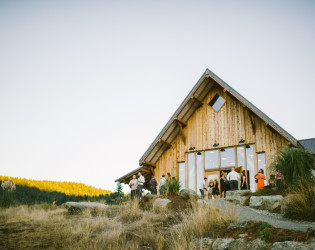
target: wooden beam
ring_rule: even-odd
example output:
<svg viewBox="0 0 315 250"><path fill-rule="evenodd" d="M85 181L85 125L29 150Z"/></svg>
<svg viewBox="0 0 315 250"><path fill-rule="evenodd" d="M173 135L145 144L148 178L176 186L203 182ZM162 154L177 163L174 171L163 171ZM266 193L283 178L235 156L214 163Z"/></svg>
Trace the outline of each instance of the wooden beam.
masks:
<svg viewBox="0 0 315 250"><path fill-rule="evenodd" d="M156 164L146 161L143 161L142 164L148 165L153 167L156 168Z"/></svg>
<svg viewBox="0 0 315 250"><path fill-rule="evenodd" d="M187 123L178 118L175 118L175 120L178 124L179 123L184 126L187 126Z"/></svg>
<svg viewBox="0 0 315 250"><path fill-rule="evenodd" d="M184 145L186 145L186 140L183 130L182 124L178 121L177 122L178 127L179 126L181 138L183 139Z"/></svg>
<svg viewBox="0 0 315 250"><path fill-rule="evenodd" d="M150 173L151 175L151 171L143 168L140 170L147 173Z"/></svg>
<svg viewBox="0 0 315 250"><path fill-rule="evenodd" d="M227 89L224 88L223 91L225 94L227 91Z"/></svg>
<svg viewBox="0 0 315 250"><path fill-rule="evenodd" d="M194 101L198 103L199 106L202 106L203 104L203 102L199 100L199 99L192 95L190 98Z"/></svg>
<svg viewBox="0 0 315 250"><path fill-rule="evenodd" d="M254 116L250 110L250 113L249 114L252 127L254 135L256 132L256 128Z"/></svg>
<svg viewBox="0 0 315 250"><path fill-rule="evenodd" d="M206 76L206 78L210 78L210 74L206 74L205 78Z"/></svg>
<svg viewBox="0 0 315 250"><path fill-rule="evenodd" d="M169 143L161 139L159 139L158 142L167 146L170 148L172 145Z"/></svg>

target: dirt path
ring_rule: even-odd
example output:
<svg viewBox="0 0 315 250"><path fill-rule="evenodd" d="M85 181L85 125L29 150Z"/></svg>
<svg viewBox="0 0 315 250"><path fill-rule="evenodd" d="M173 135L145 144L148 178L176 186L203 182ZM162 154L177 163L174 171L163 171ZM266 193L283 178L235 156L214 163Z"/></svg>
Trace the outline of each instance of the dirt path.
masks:
<svg viewBox="0 0 315 250"><path fill-rule="evenodd" d="M224 199L214 199L210 200L205 200L206 203L213 205L219 209L232 209L234 206L234 212L237 221L262 221L266 222L275 227L280 228L296 230L301 231L307 231L308 228L312 228L312 230L315 230L315 222L305 222L293 220L288 219L279 214L271 213L265 210L258 210L247 207L246 206L236 205L230 202L228 202Z"/></svg>

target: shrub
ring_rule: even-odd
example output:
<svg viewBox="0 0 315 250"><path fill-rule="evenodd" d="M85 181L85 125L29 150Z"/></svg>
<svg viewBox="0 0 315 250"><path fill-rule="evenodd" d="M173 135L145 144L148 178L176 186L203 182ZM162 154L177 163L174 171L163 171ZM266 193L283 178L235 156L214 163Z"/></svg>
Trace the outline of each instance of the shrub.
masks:
<svg viewBox="0 0 315 250"><path fill-rule="evenodd" d="M269 243L270 242L272 242L272 236L270 231L269 228L265 228L265 229L259 232L260 238L265 241Z"/></svg>
<svg viewBox="0 0 315 250"><path fill-rule="evenodd" d="M1 185L2 189L3 189L1 202L1 206L4 207L9 207L14 204L14 196L13 191L17 190L16 189L16 185L10 180L6 181L4 181Z"/></svg>
<svg viewBox="0 0 315 250"><path fill-rule="evenodd" d="M286 147L283 151L279 151L274 161L270 166L275 170L279 170L282 174L283 178L283 182L285 186L290 187L297 185L302 182L306 182L313 178L312 170L315 170L315 160L314 156L303 148L296 148Z"/></svg>
<svg viewBox="0 0 315 250"><path fill-rule="evenodd" d="M296 219L312 221L315 221L315 205L314 207L315 201L315 181L314 179L309 182L306 182L298 188L293 191L293 195L288 202L287 205L286 209L284 211L284 216L289 218Z"/></svg>
<svg viewBox="0 0 315 250"><path fill-rule="evenodd" d="M177 178L173 177L171 180L166 182L167 194L168 195L176 195L178 194L180 189L180 185L179 178Z"/></svg>

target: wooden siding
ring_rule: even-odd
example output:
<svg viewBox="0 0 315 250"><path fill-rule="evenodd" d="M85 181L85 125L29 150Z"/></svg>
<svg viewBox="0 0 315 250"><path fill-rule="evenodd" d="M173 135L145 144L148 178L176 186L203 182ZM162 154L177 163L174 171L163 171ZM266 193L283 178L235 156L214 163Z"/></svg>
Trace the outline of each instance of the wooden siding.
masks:
<svg viewBox="0 0 315 250"><path fill-rule="evenodd" d="M288 141L272 129L267 124L241 104L241 103L224 91L220 85L213 86L203 102L203 105L198 109L194 113L187 122L187 126L183 129L186 139L186 145L179 134L173 139L171 148L165 151L157 161L155 174L158 181L162 174L169 172L174 176L178 176L178 162L186 162L186 154L191 146L195 148L194 152L203 150L228 147L247 144L255 144L254 148L255 152L265 152L266 161L267 177L270 173L268 168L274 157L278 149L288 145ZM226 101L218 113L208 104L215 94L222 96ZM219 147L212 147L215 142L219 143ZM239 143L241 138L245 140L244 144ZM256 167L257 172L257 161L255 161Z"/></svg>

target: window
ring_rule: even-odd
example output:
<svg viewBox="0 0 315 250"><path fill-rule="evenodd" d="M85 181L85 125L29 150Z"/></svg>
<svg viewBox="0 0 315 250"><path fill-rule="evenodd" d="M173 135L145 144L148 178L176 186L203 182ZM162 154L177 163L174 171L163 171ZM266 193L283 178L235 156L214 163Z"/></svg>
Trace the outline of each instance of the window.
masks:
<svg viewBox="0 0 315 250"><path fill-rule="evenodd" d="M184 189L186 188L185 181L186 170L185 167L185 162L181 162L180 164L179 162L179 177L180 189Z"/></svg>
<svg viewBox="0 0 315 250"><path fill-rule="evenodd" d="M211 99L211 100L209 104L214 110L218 112L225 102L226 100L222 97L217 94Z"/></svg>
<svg viewBox="0 0 315 250"><path fill-rule="evenodd" d="M234 148L225 148L220 150L221 160L221 168L235 167L235 153Z"/></svg>
<svg viewBox="0 0 315 250"><path fill-rule="evenodd" d="M245 171L245 153L244 146L240 146L242 147L237 147L237 161L238 167L241 167L242 166Z"/></svg>
<svg viewBox="0 0 315 250"><path fill-rule="evenodd" d="M197 176L197 193L200 194L199 188L202 183L204 177L203 176L203 169L202 152L201 154L197 154L196 156L196 160Z"/></svg>
<svg viewBox="0 0 315 250"><path fill-rule="evenodd" d="M195 153L189 153L188 156L188 188L194 190L195 190Z"/></svg>
<svg viewBox="0 0 315 250"><path fill-rule="evenodd" d="M247 166L247 170L249 173L248 182L249 180L249 186L251 191L254 192L256 191L256 187L254 175L255 175L254 168L254 157L253 146L251 145L247 145L246 148L246 154Z"/></svg>
<svg viewBox="0 0 315 250"><path fill-rule="evenodd" d="M258 165L257 163L258 168L258 172L261 168L264 172L265 178L266 176L266 168L265 157L265 153L263 152L264 153L258 153L257 156ZM267 185L267 181L265 179L265 185Z"/></svg>
<svg viewBox="0 0 315 250"><path fill-rule="evenodd" d="M206 170L211 169L217 169L219 168L218 151L219 150L212 150L210 151L205 151L205 168Z"/></svg>

